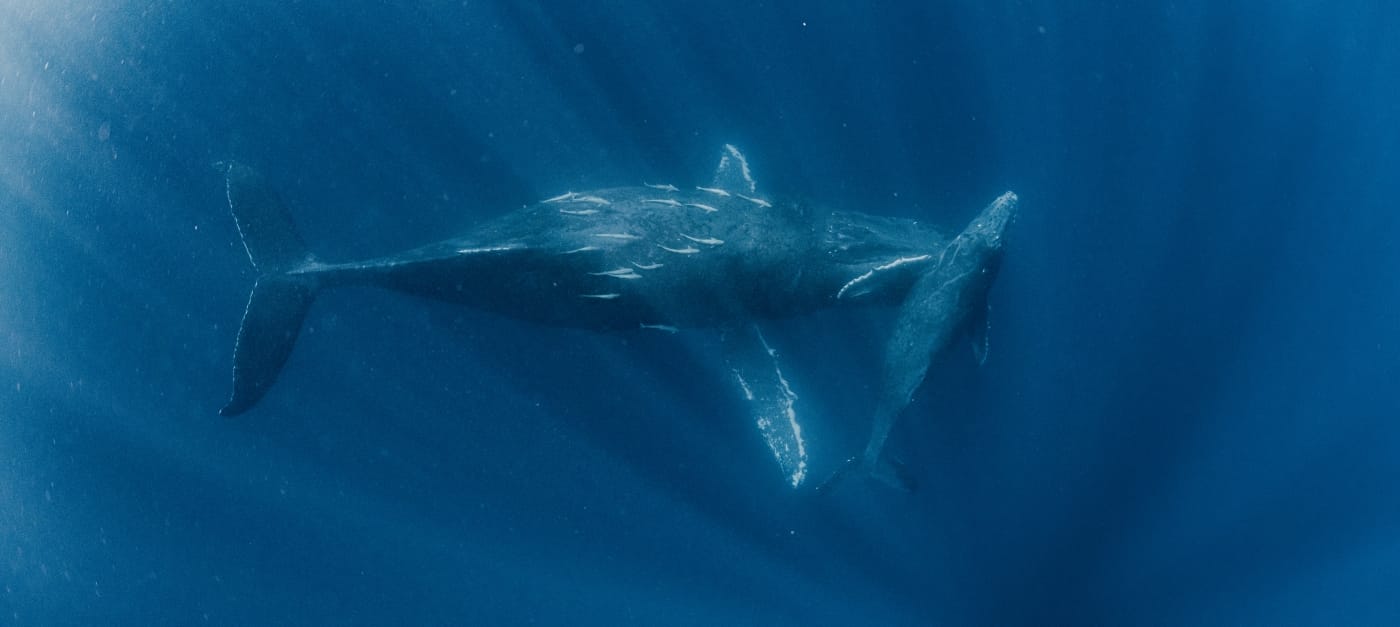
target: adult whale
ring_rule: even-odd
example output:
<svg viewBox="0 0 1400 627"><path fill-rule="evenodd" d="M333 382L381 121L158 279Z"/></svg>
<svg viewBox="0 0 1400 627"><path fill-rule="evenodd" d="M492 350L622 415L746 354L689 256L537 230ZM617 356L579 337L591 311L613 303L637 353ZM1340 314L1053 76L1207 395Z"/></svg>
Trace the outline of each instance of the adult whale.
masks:
<svg viewBox="0 0 1400 627"><path fill-rule="evenodd" d="M222 162L229 204L257 278L235 343L232 397L220 413L229 417L249 410L267 393L289 355L314 296L320 289L348 285L370 285L472 307L542 324L602 330L678 330L682 328L720 329L725 360L758 428L791 486L801 486L809 466L793 393L771 348L754 322L844 305L885 304L901 307L887 353L871 442L853 468L885 478L892 476L881 460L885 438L923 379L931 358L964 333L984 330L985 297L1000 261L1003 230L1014 215L1017 199L1010 191L995 200L955 239L912 221L842 211L819 213L794 204L773 202L760 194L743 153L727 144L709 185L681 188L666 183L563 193L480 225L465 235L385 257L341 263L323 261L308 250L276 193L255 170L234 162Z"/></svg>

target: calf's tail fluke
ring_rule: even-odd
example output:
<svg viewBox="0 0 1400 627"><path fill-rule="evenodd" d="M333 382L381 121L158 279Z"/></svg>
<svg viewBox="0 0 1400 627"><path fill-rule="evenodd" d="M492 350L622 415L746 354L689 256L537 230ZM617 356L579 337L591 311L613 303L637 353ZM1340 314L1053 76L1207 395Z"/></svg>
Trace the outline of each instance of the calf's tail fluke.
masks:
<svg viewBox="0 0 1400 627"><path fill-rule="evenodd" d="M214 166L225 173L228 202L252 265L260 274L251 292L234 347L233 388L230 400L220 411L220 415L231 416L242 413L257 403L272 385L291 352L316 291L314 268L316 260L302 241L278 195L255 170L239 163L223 162Z"/></svg>
<svg viewBox="0 0 1400 627"><path fill-rule="evenodd" d="M815 490L820 493L830 493L852 476L860 476L873 479L904 492L914 492L918 486L917 479L902 462L885 456L873 464L865 454L849 458L821 484Z"/></svg>

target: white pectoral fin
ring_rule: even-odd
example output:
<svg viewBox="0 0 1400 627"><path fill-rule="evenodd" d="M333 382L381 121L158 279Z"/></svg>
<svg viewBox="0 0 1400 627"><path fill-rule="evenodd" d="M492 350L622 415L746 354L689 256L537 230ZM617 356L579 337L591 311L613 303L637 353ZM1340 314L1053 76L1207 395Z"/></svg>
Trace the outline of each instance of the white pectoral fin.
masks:
<svg viewBox="0 0 1400 627"><path fill-rule="evenodd" d="M798 488L804 481L807 471L807 455L795 406L797 398L783 374L774 352L755 325L727 332L722 343L726 363L760 433L776 459L789 483Z"/></svg>
<svg viewBox="0 0 1400 627"><path fill-rule="evenodd" d="M969 338L974 356L979 366L984 365L989 355L990 343L989 339L990 333L990 304L981 309L979 313L975 314L969 322Z"/></svg>

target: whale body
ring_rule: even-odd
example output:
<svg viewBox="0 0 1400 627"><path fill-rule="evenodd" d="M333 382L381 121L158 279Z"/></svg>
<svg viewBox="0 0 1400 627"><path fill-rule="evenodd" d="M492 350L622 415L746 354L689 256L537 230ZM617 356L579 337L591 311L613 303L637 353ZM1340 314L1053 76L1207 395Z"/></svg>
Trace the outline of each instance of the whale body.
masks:
<svg viewBox="0 0 1400 627"><path fill-rule="evenodd" d="M886 366L870 446L848 466L888 480L893 477L881 459L885 437L923 379L930 359L965 332L981 330L986 295L1001 257L1001 233L1014 214L1018 199L1009 191L983 210L963 232L953 237L913 221L845 211L819 212L768 197L757 187L744 154L726 144L713 178L703 185L648 184L562 193L486 222L463 235L384 257L344 262L323 261L306 247L278 195L253 168L237 163L222 162L228 201L250 259L260 275L251 293L235 346L232 398L219 413L230 416L250 410L269 390L291 351L309 306L319 290L348 285L368 285L484 310L545 325L610 331L712 329L720 332L726 362L758 428L791 486L804 484L808 461L792 389L757 323L838 306L887 305L901 309L886 355Z"/></svg>

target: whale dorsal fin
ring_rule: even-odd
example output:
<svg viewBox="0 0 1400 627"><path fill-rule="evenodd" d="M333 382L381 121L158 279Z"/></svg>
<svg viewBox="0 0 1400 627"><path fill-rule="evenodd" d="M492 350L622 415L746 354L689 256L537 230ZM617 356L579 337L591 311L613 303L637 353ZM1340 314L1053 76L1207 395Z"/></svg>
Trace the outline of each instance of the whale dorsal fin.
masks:
<svg viewBox="0 0 1400 627"><path fill-rule="evenodd" d="M756 194L756 185L751 173L748 162L742 152L732 144L726 144L723 148L719 162L712 182L710 187L750 195Z"/></svg>

